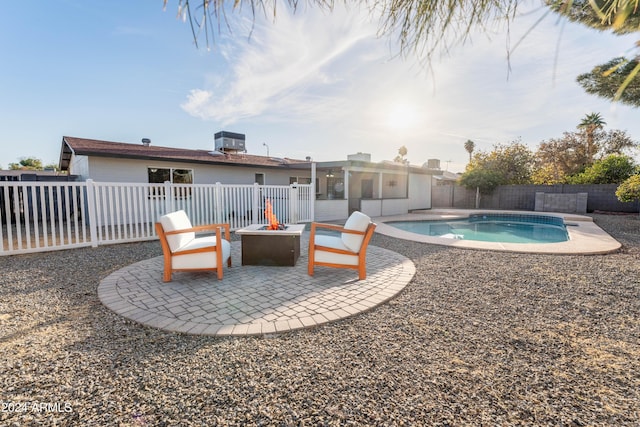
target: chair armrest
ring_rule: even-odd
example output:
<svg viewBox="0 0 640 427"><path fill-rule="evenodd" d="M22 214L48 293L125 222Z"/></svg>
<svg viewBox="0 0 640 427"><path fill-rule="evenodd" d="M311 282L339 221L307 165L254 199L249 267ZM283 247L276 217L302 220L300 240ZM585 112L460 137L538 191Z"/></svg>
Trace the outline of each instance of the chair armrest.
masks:
<svg viewBox="0 0 640 427"><path fill-rule="evenodd" d="M190 228L170 231L165 232L166 235L179 234L187 232L196 232L211 231L215 231L219 228L224 229L225 233L225 239L228 240L230 239L230 224L226 223L216 223L214 224L209 224L197 226L194 226Z"/></svg>
<svg viewBox="0 0 640 427"><path fill-rule="evenodd" d="M362 235L365 235L367 231L361 231L349 229L346 229L342 226L334 224L322 223L317 223L313 222L315 223L311 223L311 230L315 235L315 228L322 228L340 232L343 233Z"/></svg>
<svg viewBox="0 0 640 427"><path fill-rule="evenodd" d="M228 223L215 223L213 224L208 224L197 226L192 227L192 228L195 232L210 231L214 231L218 228L220 228L224 229L225 236L224 236L226 240L230 240L230 224Z"/></svg>
<svg viewBox="0 0 640 427"><path fill-rule="evenodd" d="M328 229L341 232L344 231L344 227L340 225L334 224L322 223L316 222L312 222L311 225L312 228L321 228Z"/></svg>

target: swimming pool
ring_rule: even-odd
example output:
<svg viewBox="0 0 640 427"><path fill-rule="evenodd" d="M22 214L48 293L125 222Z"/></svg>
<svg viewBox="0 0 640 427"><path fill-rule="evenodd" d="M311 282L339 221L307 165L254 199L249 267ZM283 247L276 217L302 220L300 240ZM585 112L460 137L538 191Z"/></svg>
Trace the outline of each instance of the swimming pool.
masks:
<svg viewBox="0 0 640 427"><path fill-rule="evenodd" d="M389 215L381 217L373 217L377 224L376 233L383 235L415 242L451 247L482 250L513 252L517 253L566 255L575 254L603 254L615 252L621 248L621 244L595 224L592 217L570 213L538 213L518 211L511 211L460 209L448 209L437 208L425 210L416 210L406 214ZM485 215L529 215L559 218L565 226L569 237L567 241L552 243L508 243L468 240L425 235L403 230L391 224L395 222L416 221L427 221L465 219L476 214Z"/></svg>
<svg viewBox="0 0 640 427"><path fill-rule="evenodd" d="M562 218L545 215L494 214L473 214L466 218L443 220L397 221L386 222L387 224L402 230L423 235L460 240L469 240L486 242L543 244L565 242L569 240L569 234Z"/></svg>

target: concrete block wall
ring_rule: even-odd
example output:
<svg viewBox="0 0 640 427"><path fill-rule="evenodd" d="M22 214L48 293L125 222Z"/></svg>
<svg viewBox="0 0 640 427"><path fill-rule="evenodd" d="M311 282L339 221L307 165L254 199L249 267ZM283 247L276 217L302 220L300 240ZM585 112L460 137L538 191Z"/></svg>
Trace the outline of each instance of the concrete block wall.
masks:
<svg viewBox="0 0 640 427"><path fill-rule="evenodd" d="M587 213L597 211L637 213L640 209L640 201L624 203L619 201L615 195L618 184L603 184L581 185L558 184L556 185L516 185L500 186L490 195L482 195L480 202L480 209L524 210L535 211L535 201L536 193L541 192L545 194L574 194L587 193L586 208ZM456 185L454 186L434 186L432 193L432 208L448 208L471 209L475 208L475 191ZM576 198L575 213L585 212L583 208L584 200Z"/></svg>
<svg viewBox="0 0 640 427"><path fill-rule="evenodd" d="M535 211L546 212L553 212L572 213L583 214L587 212L587 205L588 193L552 193L536 192L535 197Z"/></svg>

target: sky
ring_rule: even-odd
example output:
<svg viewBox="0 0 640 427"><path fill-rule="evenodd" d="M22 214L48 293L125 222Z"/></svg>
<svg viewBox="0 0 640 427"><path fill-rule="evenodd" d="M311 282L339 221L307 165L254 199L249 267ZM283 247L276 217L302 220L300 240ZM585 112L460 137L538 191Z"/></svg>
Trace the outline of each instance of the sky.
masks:
<svg viewBox="0 0 640 427"><path fill-rule="evenodd" d="M348 154L370 153L372 161L392 160L405 145L409 162L418 166L437 158L445 171L462 172L469 158L463 144L470 138L478 151L490 151L496 145L518 140L535 150L541 142L574 130L586 113L599 112L607 123L606 129L621 129L640 142L640 110L587 95L575 81L576 76L616 56L629 54L636 38L613 36L549 16L532 29L540 10L518 17L508 33L501 28L473 35L468 42L432 59L428 66L414 56L399 57L395 36L378 36L378 22L365 11L339 6L331 13L303 5L294 13L279 3L275 19L270 15L252 20L247 8L228 14L229 29L223 24L208 46L202 33L196 48L189 24L178 18L178 0L169 0L164 10L162 0L113 1L59 0L43 2L29 1L4 2L0 15L0 168L30 156L49 164L58 164L63 135L137 144L145 137L158 146L213 150L215 133L221 130L246 134L247 153L321 161L345 160ZM520 41L515 50L507 49Z"/></svg>

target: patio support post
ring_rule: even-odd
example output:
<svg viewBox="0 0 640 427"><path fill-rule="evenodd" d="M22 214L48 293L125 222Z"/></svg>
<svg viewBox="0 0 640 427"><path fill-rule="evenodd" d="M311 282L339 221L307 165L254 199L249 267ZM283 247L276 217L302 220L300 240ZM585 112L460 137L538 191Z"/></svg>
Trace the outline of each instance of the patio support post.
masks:
<svg viewBox="0 0 640 427"><path fill-rule="evenodd" d="M350 172L348 167L343 168L343 175L344 195L344 199L349 200L349 176Z"/></svg>
<svg viewBox="0 0 640 427"><path fill-rule="evenodd" d="M310 215L310 219L312 222L315 221L315 212L316 190L316 162L311 162L311 181L309 191Z"/></svg>
<svg viewBox="0 0 640 427"><path fill-rule="evenodd" d="M406 171L405 190L405 198L409 199L409 190L410 170L410 165L408 162L406 165Z"/></svg>

